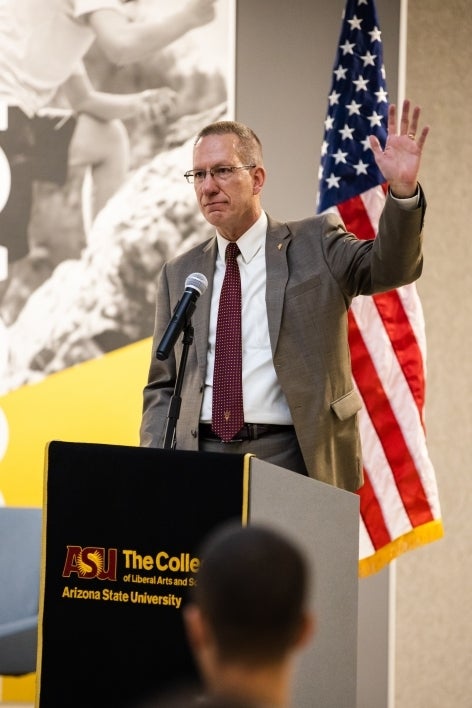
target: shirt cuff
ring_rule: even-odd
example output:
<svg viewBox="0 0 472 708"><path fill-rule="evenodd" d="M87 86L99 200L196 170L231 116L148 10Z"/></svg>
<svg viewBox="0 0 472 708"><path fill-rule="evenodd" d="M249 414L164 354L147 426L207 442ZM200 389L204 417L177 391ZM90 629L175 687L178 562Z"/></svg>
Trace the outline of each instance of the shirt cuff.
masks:
<svg viewBox="0 0 472 708"><path fill-rule="evenodd" d="M402 198L394 196L391 190L389 188L389 192L392 199L398 204L400 208L407 210L412 210L416 209L419 205L420 200L420 196L419 187L417 187L416 194L411 197L407 198Z"/></svg>

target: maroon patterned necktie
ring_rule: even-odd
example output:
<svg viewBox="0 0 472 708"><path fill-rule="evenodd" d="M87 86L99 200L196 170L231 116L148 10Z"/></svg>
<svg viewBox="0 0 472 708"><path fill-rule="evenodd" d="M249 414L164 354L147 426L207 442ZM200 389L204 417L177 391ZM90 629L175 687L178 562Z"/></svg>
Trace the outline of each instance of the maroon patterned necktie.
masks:
<svg viewBox="0 0 472 708"><path fill-rule="evenodd" d="M244 418L242 388L242 355L241 332L241 288L239 268L236 258L240 251L236 243L230 242L226 248L226 269L220 297L217 323L213 380L212 428L216 435L226 442L232 439L244 424Z"/></svg>

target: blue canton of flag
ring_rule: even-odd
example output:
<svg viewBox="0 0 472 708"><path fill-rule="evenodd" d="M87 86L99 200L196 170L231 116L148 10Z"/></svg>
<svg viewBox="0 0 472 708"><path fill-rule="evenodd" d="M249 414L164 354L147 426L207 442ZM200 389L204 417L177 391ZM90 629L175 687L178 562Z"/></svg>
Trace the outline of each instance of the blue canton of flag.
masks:
<svg viewBox="0 0 472 708"><path fill-rule="evenodd" d="M372 0L348 0L345 8L337 52L335 60L321 153L317 210L321 212L384 182L383 176L375 163L368 136L373 133L384 147L386 138L388 103L381 37L375 8Z"/></svg>

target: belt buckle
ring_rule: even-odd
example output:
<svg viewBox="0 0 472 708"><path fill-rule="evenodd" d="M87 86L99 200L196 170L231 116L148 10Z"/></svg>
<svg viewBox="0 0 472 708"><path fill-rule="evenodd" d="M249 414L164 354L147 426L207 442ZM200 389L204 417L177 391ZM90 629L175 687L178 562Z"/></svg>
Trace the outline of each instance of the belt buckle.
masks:
<svg viewBox="0 0 472 708"><path fill-rule="evenodd" d="M226 442L229 443L238 443L243 442L248 439L247 438L241 437L234 437L230 440ZM239 430L238 433L240 432ZM237 433L236 435L238 435ZM223 440L222 442L224 442Z"/></svg>
<svg viewBox="0 0 472 708"><path fill-rule="evenodd" d="M236 435L237 435L243 430L247 431L246 432L246 436L240 437L233 437L230 441L229 439L228 443L237 443L244 442L250 440L252 440L252 434L250 426L252 424L244 423L243 424L243 425Z"/></svg>

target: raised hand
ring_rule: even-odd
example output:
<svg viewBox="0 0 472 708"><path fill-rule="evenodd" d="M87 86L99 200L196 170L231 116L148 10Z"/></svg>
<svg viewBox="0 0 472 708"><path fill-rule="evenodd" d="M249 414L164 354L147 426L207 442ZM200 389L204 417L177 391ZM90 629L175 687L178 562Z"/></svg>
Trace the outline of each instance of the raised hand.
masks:
<svg viewBox="0 0 472 708"><path fill-rule="evenodd" d="M418 127L421 110L418 106L414 107L410 117L410 100L404 99L399 128L397 132L397 109L395 104L389 105L388 118L388 133L384 151L375 135L370 137L370 142L377 165L388 182L392 193L398 197L409 197L415 194L417 187L417 180L420 166L422 150L429 131L429 126L424 126L418 134Z"/></svg>

